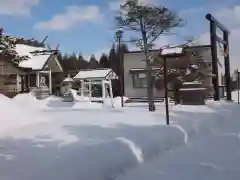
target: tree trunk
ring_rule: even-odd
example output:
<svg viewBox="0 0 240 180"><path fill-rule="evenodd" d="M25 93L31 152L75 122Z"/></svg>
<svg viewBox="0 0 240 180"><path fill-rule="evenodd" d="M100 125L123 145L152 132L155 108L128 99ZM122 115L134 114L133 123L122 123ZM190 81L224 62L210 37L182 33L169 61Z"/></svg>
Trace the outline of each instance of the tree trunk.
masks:
<svg viewBox="0 0 240 180"><path fill-rule="evenodd" d="M146 31L142 29L142 34L144 45L144 51L146 64L147 74L147 94L149 107L149 111L155 111L156 109L154 102L153 91L153 81L151 68L148 55L148 46L147 42Z"/></svg>

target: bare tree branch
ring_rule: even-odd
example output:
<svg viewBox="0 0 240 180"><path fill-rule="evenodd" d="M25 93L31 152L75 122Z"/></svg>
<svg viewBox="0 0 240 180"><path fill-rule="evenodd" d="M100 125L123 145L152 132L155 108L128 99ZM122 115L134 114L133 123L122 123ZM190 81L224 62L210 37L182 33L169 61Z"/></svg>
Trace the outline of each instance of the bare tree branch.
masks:
<svg viewBox="0 0 240 180"><path fill-rule="evenodd" d="M153 48L155 40L161 35L174 35L171 30L177 27L180 27L184 25L183 21L176 13L171 11L165 7L162 6L146 5L139 4L137 0L128 0L125 4L120 6L120 10L116 19L118 26L128 31L139 32L140 34L138 35L142 36L142 32L145 31L147 36L147 43L149 48ZM136 39L142 39L143 41L143 36ZM139 41L137 44L138 44L139 47Z"/></svg>

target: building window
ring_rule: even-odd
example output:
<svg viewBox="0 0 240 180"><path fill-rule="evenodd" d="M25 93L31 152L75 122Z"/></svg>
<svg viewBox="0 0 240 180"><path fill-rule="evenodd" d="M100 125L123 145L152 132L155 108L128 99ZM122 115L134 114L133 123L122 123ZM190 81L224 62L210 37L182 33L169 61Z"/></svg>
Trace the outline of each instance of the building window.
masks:
<svg viewBox="0 0 240 180"><path fill-rule="evenodd" d="M146 88L147 86L147 81L146 74L144 73L137 73L132 75L133 83L133 88Z"/></svg>

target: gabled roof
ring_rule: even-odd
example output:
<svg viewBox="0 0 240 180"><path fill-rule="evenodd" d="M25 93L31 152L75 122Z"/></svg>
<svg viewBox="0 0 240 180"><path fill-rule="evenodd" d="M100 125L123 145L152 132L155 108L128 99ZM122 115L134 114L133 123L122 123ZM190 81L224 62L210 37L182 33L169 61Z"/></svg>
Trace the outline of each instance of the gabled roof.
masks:
<svg viewBox="0 0 240 180"><path fill-rule="evenodd" d="M32 52L37 51L43 51L47 49L41 47L37 47L21 44L17 44L16 46L16 50L19 55L22 56L26 56L30 57L26 60L24 60L19 63L19 67L27 68L31 68L33 70L40 70L44 68L44 66L51 55L52 54L46 54L48 55L42 54L35 54Z"/></svg>
<svg viewBox="0 0 240 180"><path fill-rule="evenodd" d="M40 70L44 69L48 62L48 61L53 54L55 52L50 51L43 47L38 47L22 44L17 44L16 46L16 50L19 55L22 56L26 56L30 57L26 60L24 60L19 63L19 67L25 68L29 68L33 70ZM62 72L62 68L61 65L57 59L56 58L56 62L59 67L61 70Z"/></svg>
<svg viewBox="0 0 240 180"><path fill-rule="evenodd" d="M114 73L112 69L91 69L89 70L85 70L79 71L79 73L72 79L77 80L94 80L111 79L116 79L118 78L116 74Z"/></svg>
<svg viewBox="0 0 240 180"><path fill-rule="evenodd" d="M33 56L27 60L25 60L19 63L19 66L25 68L31 68L33 70L40 70L44 68L44 64L45 65L47 60L49 59L50 55L37 55Z"/></svg>
<svg viewBox="0 0 240 180"><path fill-rule="evenodd" d="M9 36L3 35L4 36L5 36L12 39L16 44L16 48L15 49L18 55L20 56L24 56L28 57L27 60L24 60L22 61L18 64L17 65L19 68L35 70L40 70L44 69L47 65L48 61L55 51L56 52L58 51L56 50L50 50L46 49L44 43L33 39L26 39L22 37ZM55 58L57 65L62 72L62 68L61 65L58 60L58 59Z"/></svg>

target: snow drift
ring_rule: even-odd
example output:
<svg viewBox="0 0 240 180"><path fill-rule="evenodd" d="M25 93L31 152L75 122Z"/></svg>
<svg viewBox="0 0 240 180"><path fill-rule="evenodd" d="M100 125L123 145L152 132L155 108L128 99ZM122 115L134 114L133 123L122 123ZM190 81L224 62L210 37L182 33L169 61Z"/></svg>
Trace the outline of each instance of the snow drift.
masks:
<svg viewBox="0 0 240 180"><path fill-rule="evenodd" d="M62 108L64 103L59 98L51 97L42 101L35 100L29 95L29 101L18 100L5 99L7 108L12 105L12 110L25 119L20 125L12 126L16 120L12 119L9 128L1 134L0 143L0 179L13 180L17 179L52 180L105 180L116 179L120 180L127 179L168 179L197 179L204 176L214 180L229 177L233 179L240 177L238 173L240 162L236 149L227 156L228 148L238 149L238 135L240 128L239 122L236 117L240 115L237 104L221 102L217 103L211 102L204 106L175 106L170 109L171 126L166 126L164 106L158 105L155 113L149 113L145 107L108 108L104 108L98 103L81 103L77 102L66 108ZM50 109L49 102L54 104ZM40 108L40 104L44 104L44 108ZM46 115L49 120L43 120ZM33 105L37 108L29 108ZM34 121L36 117L40 121Z"/></svg>
<svg viewBox="0 0 240 180"><path fill-rule="evenodd" d="M160 153L153 159L117 177L116 180L143 180L148 179L155 180L159 179L166 180L180 180L178 179L191 180L193 179L198 180L202 179L221 180L227 180L225 179L238 180L240 177L240 155L239 151L240 145L239 130L240 132L239 114L239 106L229 103L222 104L211 107L224 111L218 115L202 122L203 123L198 136L197 136L185 146L181 146L173 149L168 153Z"/></svg>
<svg viewBox="0 0 240 180"><path fill-rule="evenodd" d="M16 103L11 99L1 94L0 95L0 112L1 116L0 121L0 133L4 132L5 131L19 127L38 122L44 121L48 119L47 117L42 115L40 112L29 109L24 106L24 104L20 104Z"/></svg>

